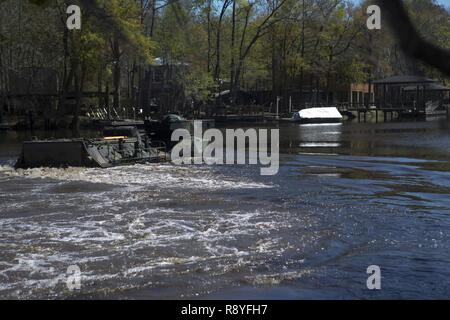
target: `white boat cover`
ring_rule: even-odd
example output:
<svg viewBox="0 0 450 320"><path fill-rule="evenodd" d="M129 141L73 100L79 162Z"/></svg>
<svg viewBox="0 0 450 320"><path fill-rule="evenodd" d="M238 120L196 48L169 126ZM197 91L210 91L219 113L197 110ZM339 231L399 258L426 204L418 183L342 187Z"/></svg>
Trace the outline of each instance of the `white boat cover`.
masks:
<svg viewBox="0 0 450 320"><path fill-rule="evenodd" d="M342 116L336 107L328 107L324 108L312 108L300 110L298 113L299 117L305 119L340 119L344 118Z"/></svg>

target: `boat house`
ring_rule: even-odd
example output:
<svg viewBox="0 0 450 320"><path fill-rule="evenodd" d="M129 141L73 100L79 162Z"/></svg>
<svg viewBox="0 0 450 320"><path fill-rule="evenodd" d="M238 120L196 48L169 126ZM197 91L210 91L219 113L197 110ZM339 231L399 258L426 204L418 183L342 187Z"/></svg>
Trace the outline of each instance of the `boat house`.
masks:
<svg viewBox="0 0 450 320"><path fill-rule="evenodd" d="M382 110L391 109L403 114L412 114L418 116L437 111L445 111L448 107L450 89L435 80L420 76L394 76L383 79L374 81L375 89L375 107Z"/></svg>

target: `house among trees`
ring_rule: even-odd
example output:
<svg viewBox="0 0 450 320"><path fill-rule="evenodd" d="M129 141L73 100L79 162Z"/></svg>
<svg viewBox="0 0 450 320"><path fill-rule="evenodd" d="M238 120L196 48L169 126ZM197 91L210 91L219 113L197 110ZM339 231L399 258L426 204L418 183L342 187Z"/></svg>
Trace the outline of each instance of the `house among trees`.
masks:
<svg viewBox="0 0 450 320"><path fill-rule="evenodd" d="M367 83L352 83L346 80L340 81L336 78L330 80L327 84L319 81L315 81L313 75L306 75L304 83L297 81L290 83L289 86L281 90L279 97L279 111L283 113L289 113L301 109L309 107L329 106L346 107L367 106L374 101L374 86ZM269 82L259 82L258 85L247 89L247 92L253 96L256 103L264 105L274 105L273 101L277 101L273 98L272 89L266 86L272 84Z"/></svg>
<svg viewBox="0 0 450 320"><path fill-rule="evenodd" d="M188 70L189 65L184 63L164 63L161 58L157 58L152 64L148 66L142 79L139 84L138 101L139 108L143 110L145 116L150 116L155 113L159 114L163 114L171 112L180 111L185 109L185 102L184 89L182 80L182 74Z"/></svg>
<svg viewBox="0 0 450 320"><path fill-rule="evenodd" d="M45 108L54 104L55 99L58 94L58 73L52 69L39 67L31 68L28 67L9 71L9 90L8 94L10 107L18 113L26 112L30 108L43 112Z"/></svg>

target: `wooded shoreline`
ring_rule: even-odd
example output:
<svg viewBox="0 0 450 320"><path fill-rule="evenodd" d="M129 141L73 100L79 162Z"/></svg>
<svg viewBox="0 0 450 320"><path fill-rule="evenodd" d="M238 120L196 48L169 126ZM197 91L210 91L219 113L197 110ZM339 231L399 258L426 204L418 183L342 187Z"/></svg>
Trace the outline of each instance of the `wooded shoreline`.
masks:
<svg viewBox="0 0 450 320"><path fill-rule="evenodd" d="M420 74L449 85L448 75L402 53L395 34L384 21L381 30L368 30L366 26L366 10L370 0L357 5L343 0L259 0L239 2L234 0L211 1L101 0L94 1L76 0L70 2L82 8L82 30L68 30L66 24L68 4L63 0L23 1L1 0L0 5L0 115L9 122L10 117L33 118L47 126L69 127L76 128L82 126L92 110L107 110L108 116L112 109L123 118L137 118L173 112L196 117L203 115L272 113L289 114L292 110L312 106L361 103L368 107L373 93L372 82L385 76L401 74ZM450 11L432 0L407 0L405 4L411 19L424 39L443 49L450 49Z"/></svg>

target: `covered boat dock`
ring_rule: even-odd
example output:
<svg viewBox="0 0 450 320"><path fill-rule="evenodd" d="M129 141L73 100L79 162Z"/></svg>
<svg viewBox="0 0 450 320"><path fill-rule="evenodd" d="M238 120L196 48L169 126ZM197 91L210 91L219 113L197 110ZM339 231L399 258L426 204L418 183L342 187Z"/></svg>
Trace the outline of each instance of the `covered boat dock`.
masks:
<svg viewBox="0 0 450 320"><path fill-rule="evenodd" d="M399 118L406 117L423 117L434 114L443 114L448 116L450 104L450 89L437 81L432 79L420 76L392 76L384 79L373 81L375 97L373 103L368 107L360 108L350 111L357 111L359 120L363 117L366 122L366 112L375 112L377 121L379 112L383 112L384 122L389 118L393 119L395 113Z"/></svg>

